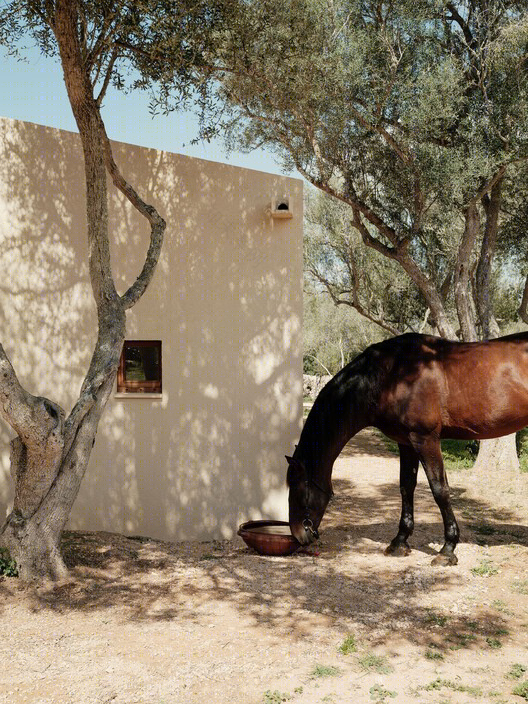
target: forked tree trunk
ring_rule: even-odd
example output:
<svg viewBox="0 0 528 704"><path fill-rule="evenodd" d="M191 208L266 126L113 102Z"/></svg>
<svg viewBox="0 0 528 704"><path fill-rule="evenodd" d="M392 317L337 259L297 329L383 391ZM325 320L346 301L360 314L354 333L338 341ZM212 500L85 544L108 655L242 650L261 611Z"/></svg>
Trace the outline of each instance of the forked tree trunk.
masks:
<svg viewBox="0 0 528 704"><path fill-rule="evenodd" d="M32 396L24 392L18 383L12 367L0 346L0 369L4 382L0 391L0 398L5 410L10 411L10 422L20 434L11 443L11 471L15 486L14 506L1 531L3 542L16 562L22 579L29 579L37 575L54 579L64 576L66 570L60 554L59 545L61 527L57 528L54 521L50 521L46 507L43 503L59 471L64 447L64 413L60 408L46 399Z"/></svg>
<svg viewBox="0 0 528 704"><path fill-rule="evenodd" d="M152 278L160 254L165 223L153 207L146 204L123 178L114 161L82 53L78 33L77 1L73 0L56 0L55 11L50 17L50 24L57 41L69 100L79 129L84 156L90 279L98 313L98 336L90 365L77 402L66 420L64 410L48 399L33 396L22 388L11 364L0 343L0 414L18 434L11 444L11 470L15 484L14 508L0 530L0 539L17 563L20 576L24 580L48 578L59 579L68 574L60 553L60 537L78 493L90 456L100 419L113 387L125 334L125 312L141 298ZM149 222L151 227L151 242L141 274L121 297L115 289L111 267L108 231L107 190L107 171L116 186Z"/></svg>

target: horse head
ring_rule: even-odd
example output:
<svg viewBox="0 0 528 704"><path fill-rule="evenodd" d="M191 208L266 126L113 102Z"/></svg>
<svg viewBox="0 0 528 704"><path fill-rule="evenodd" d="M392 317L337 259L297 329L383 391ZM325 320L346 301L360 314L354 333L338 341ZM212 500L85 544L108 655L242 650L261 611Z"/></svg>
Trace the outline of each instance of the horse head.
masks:
<svg viewBox="0 0 528 704"><path fill-rule="evenodd" d="M288 462L287 482L289 487L289 521L292 534L302 545L307 545L319 538L318 528L333 492L327 489L308 475L305 465L299 458L285 456Z"/></svg>

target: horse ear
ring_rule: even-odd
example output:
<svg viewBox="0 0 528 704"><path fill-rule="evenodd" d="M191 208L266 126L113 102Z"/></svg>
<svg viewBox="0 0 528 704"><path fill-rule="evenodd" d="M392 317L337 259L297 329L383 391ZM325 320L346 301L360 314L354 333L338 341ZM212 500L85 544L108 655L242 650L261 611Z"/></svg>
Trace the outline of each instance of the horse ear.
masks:
<svg viewBox="0 0 528 704"><path fill-rule="evenodd" d="M299 460L293 457L285 456L288 462L287 482L289 486L306 480L306 471L303 463Z"/></svg>

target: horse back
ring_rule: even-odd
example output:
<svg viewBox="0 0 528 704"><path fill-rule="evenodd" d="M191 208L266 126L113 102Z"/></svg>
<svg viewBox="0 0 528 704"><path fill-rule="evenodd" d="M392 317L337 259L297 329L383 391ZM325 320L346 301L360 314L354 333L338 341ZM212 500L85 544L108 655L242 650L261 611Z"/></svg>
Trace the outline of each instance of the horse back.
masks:
<svg viewBox="0 0 528 704"><path fill-rule="evenodd" d="M430 336L409 334L385 341L378 348L378 363L383 370L374 425L379 427L387 434L402 442L408 439L409 433L436 434L441 437L468 438L495 437L513 432L528 425L528 333L524 333L486 342L474 343L458 343Z"/></svg>

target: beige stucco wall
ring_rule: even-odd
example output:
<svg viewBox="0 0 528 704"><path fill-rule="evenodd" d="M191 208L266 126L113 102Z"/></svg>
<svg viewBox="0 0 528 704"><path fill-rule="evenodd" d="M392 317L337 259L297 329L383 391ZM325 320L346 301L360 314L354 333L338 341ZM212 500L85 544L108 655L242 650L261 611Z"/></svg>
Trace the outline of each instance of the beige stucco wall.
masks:
<svg viewBox="0 0 528 704"><path fill-rule="evenodd" d="M128 316L128 339L162 339L163 348L163 393L161 398L111 398L103 417L87 473L71 516L70 527L147 535L168 540L232 537L240 521L263 516L287 518L284 453L290 452L299 433L302 398L301 334L302 181L128 145L115 144L115 158L128 180L162 213L168 224L163 253L152 286ZM95 340L95 314L87 275L82 155L77 134L0 118L0 338L27 390L60 402L69 413L82 381ZM148 243L148 228L115 190L111 189L112 260L118 289L123 292L139 273ZM0 516L4 515L12 498L8 443L13 434L7 425L0 423ZM273 196L289 194L293 219L273 220L266 211Z"/></svg>

